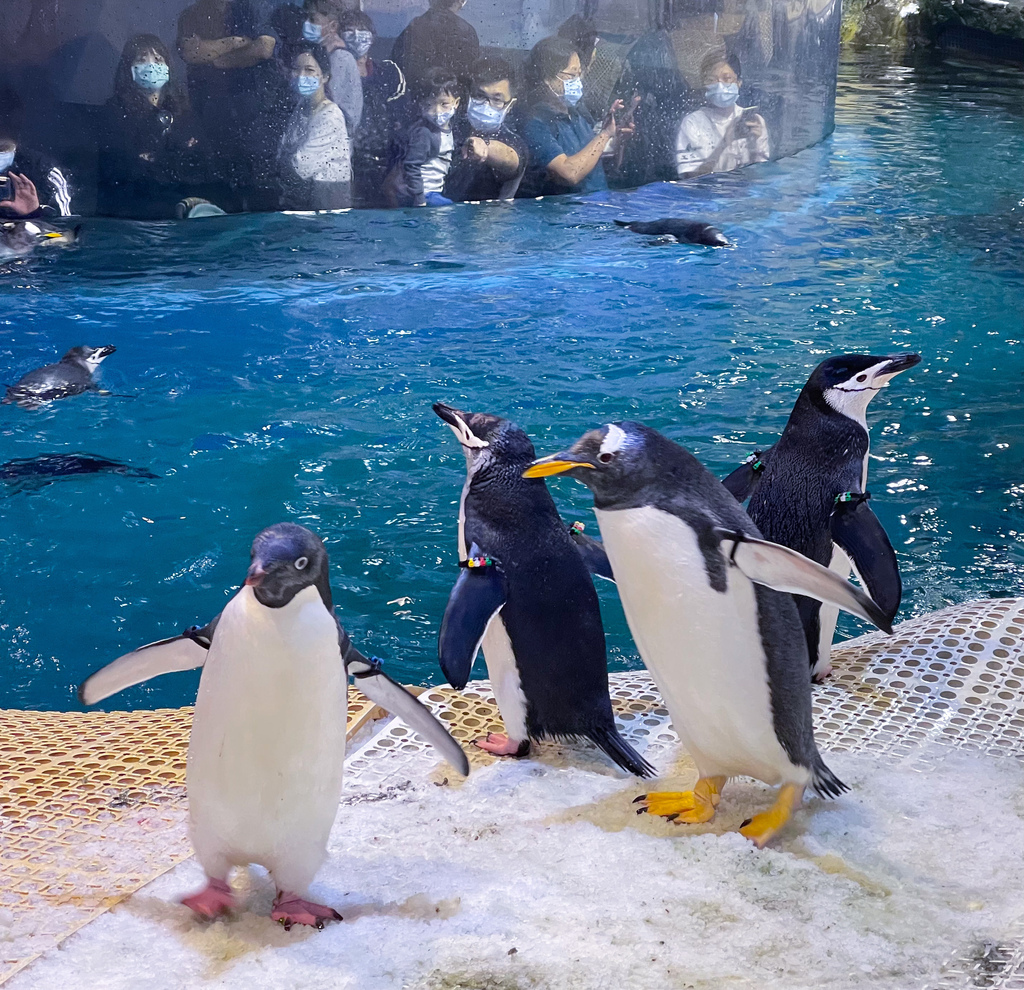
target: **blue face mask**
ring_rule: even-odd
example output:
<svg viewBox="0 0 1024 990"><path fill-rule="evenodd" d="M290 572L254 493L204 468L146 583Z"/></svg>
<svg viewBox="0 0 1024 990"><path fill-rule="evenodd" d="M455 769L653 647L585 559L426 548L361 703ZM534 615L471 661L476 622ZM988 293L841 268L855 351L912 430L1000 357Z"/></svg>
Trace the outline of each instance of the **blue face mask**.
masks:
<svg viewBox="0 0 1024 990"><path fill-rule="evenodd" d="M352 52L353 56L357 59L364 57L369 51L373 41L373 32L365 30L346 30L342 36L346 48Z"/></svg>
<svg viewBox="0 0 1024 990"><path fill-rule="evenodd" d="M322 81L315 76L301 75L293 78L292 83L294 88L301 97L308 98L315 94L320 87Z"/></svg>
<svg viewBox="0 0 1024 990"><path fill-rule="evenodd" d="M724 109L735 104L739 94L739 88L737 84L727 84L719 82L707 86L705 93L707 102L714 106Z"/></svg>
<svg viewBox="0 0 1024 990"><path fill-rule="evenodd" d="M427 118L436 124L439 128L443 128L450 122L454 115L455 110L449 110L436 113L430 113L424 114Z"/></svg>
<svg viewBox="0 0 1024 990"><path fill-rule="evenodd" d="M574 106L581 100L583 93L583 85L581 77L576 78L563 82L563 100L570 106Z"/></svg>
<svg viewBox="0 0 1024 990"><path fill-rule="evenodd" d="M10 169L14 162L15 154L14 150L9 152L0 152L0 173L5 172Z"/></svg>
<svg viewBox="0 0 1024 990"><path fill-rule="evenodd" d="M137 86L143 90L154 91L161 89L169 80L169 68L166 64L147 62L132 65L132 76Z"/></svg>
<svg viewBox="0 0 1024 990"><path fill-rule="evenodd" d="M474 129L483 133L495 133L500 129L512 103L502 109L495 108L488 101L470 98L467 106L466 115L468 121Z"/></svg>
<svg viewBox="0 0 1024 990"><path fill-rule="evenodd" d="M321 26L308 20L303 23L302 30L302 36L304 40L317 43L321 42L323 33Z"/></svg>

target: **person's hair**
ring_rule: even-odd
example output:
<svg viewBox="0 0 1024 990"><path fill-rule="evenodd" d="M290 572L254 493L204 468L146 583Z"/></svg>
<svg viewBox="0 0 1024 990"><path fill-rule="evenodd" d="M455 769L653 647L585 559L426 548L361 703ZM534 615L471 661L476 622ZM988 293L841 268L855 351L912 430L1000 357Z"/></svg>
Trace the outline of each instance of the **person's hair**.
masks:
<svg viewBox="0 0 1024 990"><path fill-rule="evenodd" d="M344 14L344 9L342 3L337 0L304 0L303 9L307 14L312 14L316 13L339 22Z"/></svg>
<svg viewBox="0 0 1024 990"><path fill-rule="evenodd" d="M150 106L145 93L135 82L132 72L132 65L146 53L152 52L160 56L170 68L171 59L169 50L160 38L151 34L140 34L132 37L125 43L114 75L114 94L118 102L128 110L138 112L147 110ZM172 113L180 112L187 108L187 99L182 91L170 79L161 92L161 106Z"/></svg>
<svg viewBox="0 0 1024 990"><path fill-rule="evenodd" d="M327 79L331 74L329 56L322 45L316 42L302 41L290 47L288 61L289 69L293 66L296 58L302 54L308 54L312 56L320 68L322 76Z"/></svg>
<svg viewBox="0 0 1024 990"><path fill-rule="evenodd" d="M474 62L470 69L469 76L472 83L477 86L488 85L506 80L510 82L510 88L515 89L515 83L513 69L509 62L502 58L493 56L485 56Z"/></svg>
<svg viewBox="0 0 1024 990"><path fill-rule="evenodd" d="M741 65L739 57L734 54L714 54L707 57L702 61L700 69L702 82L714 68L721 64L727 64L733 71L738 79L742 79Z"/></svg>
<svg viewBox="0 0 1024 990"><path fill-rule="evenodd" d="M450 8L456 4L457 0L429 0L429 5L431 9L446 8Z"/></svg>
<svg viewBox="0 0 1024 990"><path fill-rule="evenodd" d="M598 39L598 34L592 21L579 14L574 14L563 23L557 30L557 36L571 42L584 65L589 61L595 49Z"/></svg>
<svg viewBox="0 0 1024 990"><path fill-rule="evenodd" d="M416 102L423 102L434 99L447 94L457 99L460 95L460 86L454 73L447 69L439 67L429 68L416 88L415 97Z"/></svg>
<svg viewBox="0 0 1024 990"><path fill-rule="evenodd" d="M369 15L361 10L349 10L344 12L339 20L339 27L338 31L339 35L346 30L362 30L369 31L376 34L376 30L373 22Z"/></svg>
<svg viewBox="0 0 1024 990"><path fill-rule="evenodd" d="M529 65L531 83L535 85L555 77L560 72L564 71L577 51L573 43L557 36L552 36L543 39L536 43L530 52Z"/></svg>

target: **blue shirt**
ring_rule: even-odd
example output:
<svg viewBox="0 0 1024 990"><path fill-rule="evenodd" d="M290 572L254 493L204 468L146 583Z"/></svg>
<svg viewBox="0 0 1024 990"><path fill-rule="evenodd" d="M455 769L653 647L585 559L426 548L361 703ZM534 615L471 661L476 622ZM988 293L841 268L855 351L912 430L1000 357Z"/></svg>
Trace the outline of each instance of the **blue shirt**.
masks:
<svg viewBox="0 0 1024 990"><path fill-rule="evenodd" d="M593 122L586 113L577 107L566 107L543 99L534 103L521 131L529 149L530 162L522 184L521 195L529 196L552 195L570 193L585 194L608 189L603 165L599 160L592 171L577 185L569 186L554 180L547 174L547 165L561 155L572 156L581 150L595 138Z"/></svg>

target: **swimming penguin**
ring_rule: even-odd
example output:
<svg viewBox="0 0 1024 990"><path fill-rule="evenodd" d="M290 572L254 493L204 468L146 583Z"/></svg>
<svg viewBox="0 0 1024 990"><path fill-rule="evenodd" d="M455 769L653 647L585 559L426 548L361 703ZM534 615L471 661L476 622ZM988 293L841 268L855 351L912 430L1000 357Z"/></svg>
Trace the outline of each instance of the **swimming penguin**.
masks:
<svg viewBox="0 0 1024 990"><path fill-rule="evenodd" d="M712 246L728 246L729 242L722 232L712 225L703 222L674 218L664 218L650 222L614 220L616 224L639 234L673 237L679 243L689 243Z"/></svg>
<svg viewBox="0 0 1024 990"><path fill-rule="evenodd" d="M851 567L890 623L900 607L902 587L896 556L884 529L868 505L867 477L869 442L865 413L868 403L896 375L920 362L920 354L904 353L885 356L850 354L828 358L814 370L799 396L780 439L768 450L756 453L722 482L740 503L749 498L748 514L766 539L795 550L847 578ZM798 595L797 606L806 635L813 679L820 682L830 671L830 652L838 614L837 609Z"/></svg>
<svg viewBox="0 0 1024 990"><path fill-rule="evenodd" d="M689 452L641 423L623 422L588 432L568 450L536 461L524 474L533 478L566 473L590 486L603 539L629 626L642 658L658 685L678 735L697 766L699 778L692 792L648 794L641 809L685 823L707 822L713 817L725 779L742 774L782 786L774 807L744 823L741 832L761 847L783 826L809 786L822 796L836 796L847 788L825 765L814 741L807 650L792 594L798 592L827 600L889 630L884 618L868 597L830 571L787 548L766 542L736 501Z"/></svg>
<svg viewBox="0 0 1024 990"><path fill-rule="evenodd" d="M19 490L34 489L51 484L54 479L85 474L110 473L132 478L155 479L159 476L148 470L103 457L86 454L61 454L42 454L31 458L13 459L0 465L0 481Z"/></svg>
<svg viewBox="0 0 1024 990"><path fill-rule="evenodd" d="M17 220L0 222L0 260L29 255L39 247L60 246L68 246L76 242L81 229L80 225L70 230L62 230L40 220Z"/></svg>
<svg viewBox="0 0 1024 990"><path fill-rule="evenodd" d="M35 369L22 376L14 385L7 388L4 404L17 403L21 408L34 409L47 402L99 388L92 376L102 361L117 350L114 346L89 347L84 345L72 348L61 358L60 362Z"/></svg>
<svg viewBox="0 0 1024 990"><path fill-rule="evenodd" d="M653 769L617 732L609 696L605 640L597 595L585 561L560 517L544 481L526 481L521 475L536 454L526 434L511 421L483 413L468 413L437 402L432 409L454 431L467 460L467 474L459 509L459 557L462 570L450 595L439 637L439 659L445 677L459 691L467 684L475 657L482 646L495 697L507 731L477 741L478 747L497 755L523 756L529 751L531 738L589 738L623 769L640 776L653 775Z"/></svg>
<svg viewBox="0 0 1024 990"><path fill-rule="evenodd" d="M331 908L306 900L307 889L325 857L327 841L339 802L346 742L347 674L352 674L365 695L394 713L428 741L464 776L470 770L463 750L424 706L355 648L333 611L326 552L318 536L298 525L281 522L257 534L245 583L217 617L202 628L192 627L179 636L155 642L119 658L87 679L78 692L84 704L93 704L122 689L167 672L203 667L186 763L192 846L209 879L206 888L182 900L198 915L210 919L233 908L233 899L227 880L230 867L257 863L270 871L279 891L270 917L288 927L295 923L322 927L325 921L341 917Z"/></svg>

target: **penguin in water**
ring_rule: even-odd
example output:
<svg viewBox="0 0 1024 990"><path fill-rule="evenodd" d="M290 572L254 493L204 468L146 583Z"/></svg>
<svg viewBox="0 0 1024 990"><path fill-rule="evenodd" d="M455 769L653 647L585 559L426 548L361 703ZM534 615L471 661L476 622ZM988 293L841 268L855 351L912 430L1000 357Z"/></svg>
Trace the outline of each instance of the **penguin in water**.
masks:
<svg viewBox="0 0 1024 990"><path fill-rule="evenodd" d="M885 618L867 596L825 568L784 547L766 542L736 501L690 452L643 424L626 421L589 432L567 450L536 461L524 474L531 479L566 473L590 486L603 541L615 576L629 626L642 658L658 685L679 737L697 766L699 778L692 791L652 793L637 799L643 810L688 824L712 820L726 778L745 774L781 788L774 806L745 822L740 831L761 847L786 823L808 786L824 797L834 797L847 788L825 765L814 740L806 645L792 595L793 591L831 602L889 631Z"/></svg>
<svg viewBox="0 0 1024 990"><path fill-rule="evenodd" d="M39 247L68 246L77 242L81 227L80 225L70 230L61 230L40 220L17 220L0 222L0 260L29 256Z"/></svg>
<svg viewBox="0 0 1024 990"><path fill-rule="evenodd" d="M609 695L605 640L598 599L584 556L561 519L545 483L523 479L522 474L536 454L526 434L511 421L484 413L468 413L437 402L433 411L452 429L466 456L467 476L460 502L458 527L460 574L450 595L439 637L439 663L449 683L459 691L466 685L476 656L481 647L506 732L477 740L476 746L497 755L525 756L529 751L531 738L589 738L623 769L639 776L653 775L653 769L617 732ZM604 556L597 541L589 540L588 554L596 562Z"/></svg>
<svg viewBox="0 0 1024 990"><path fill-rule="evenodd" d="M102 456L75 453L44 454L29 458L14 459L0 464L0 483L9 485L13 490L22 491L36 490L52 483L55 479L86 474L109 473L131 478L156 479L158 475L144 468L140 468Z"/></svg>
<svg viewBox="0 0 1024 990"><path fill-rule="evenodd" d="M617 225L628 229L638 234L672 238L678 243L689 243L710 246L729 246L730 242L719 229L707 223L676 218L663 218L658 220L647 222L614 220Z"/></svg>
<svg viewBox="0 0 1024 990"><path fill-rule="evenodd" d="M235 904L227 881L230 868L256 863L270 870L279 891L270 916L288 928L293 924L316 925L341 917L331 908L307 900L307 889L324 859L341 792L347 725L347 675L352 674L367 697L394 713L428 741L464 776L470 770L463 750L424 706L355 648L333 611L326 550L317 535L298 525L281 522L257 534L245 583L217 617L206 625L126 654L87 678L78 692L84 704L93 704L125 688L166 672L203 667L190 739L187 776L191 836L195 852L208 877L207 887L182 901L203 919L230 911Z"/></svg>
<svg viewBox="0 0 1024 990"><path fill-rule="evenodd" d="M766 451L758 451L722 482L740 503L749 498L748 514L767 540L786 546L846 577L852 568L890 623L901 603L902 585L896 555L882 526L868 504L867 478L869 438L865 414L869 402L896 375L920 363L920 354L903 353L885 356L849 354L828 358L814 370L799 396L780 439ZM797 596L797 606L806 636L813 680L820 683L830 672L830 651L839 611L810 598Z"/></svg>
<svg viewBox="0 0 1024 990"><path fill-rule="evenodd" d="M58 363L50 364L26 373L12 386L8 386L3 404L15 403L22 408L35 409L47 402L93 390L99 390L93 376L102 361L117 350L111 345L92 347L83 345L69 349Z"/></svg>

